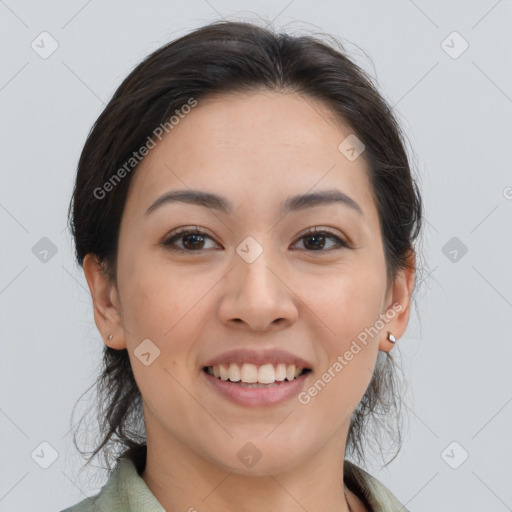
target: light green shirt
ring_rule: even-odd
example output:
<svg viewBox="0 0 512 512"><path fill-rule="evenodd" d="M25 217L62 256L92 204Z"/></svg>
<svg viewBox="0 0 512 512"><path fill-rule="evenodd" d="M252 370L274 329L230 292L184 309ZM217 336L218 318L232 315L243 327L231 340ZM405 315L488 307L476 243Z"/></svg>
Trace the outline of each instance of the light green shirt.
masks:
<svg viewBox="0 0 512 512"><path fill-rule="evenodd" d="M138 472L133 462L126 458L121 458L106 483L96 495L88 498L60 512L165 512L165 510L152 493ZM348 488L370 507L371 512L409 512L385 486L367 472L350 462L346 460L344 464L345 482Z"/></svg>

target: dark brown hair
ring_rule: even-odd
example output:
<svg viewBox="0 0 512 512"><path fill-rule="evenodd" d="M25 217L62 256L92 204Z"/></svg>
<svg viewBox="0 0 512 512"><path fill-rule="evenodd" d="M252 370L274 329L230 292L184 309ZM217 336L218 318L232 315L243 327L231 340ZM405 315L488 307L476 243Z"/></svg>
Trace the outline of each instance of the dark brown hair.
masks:
<svg viewBox="0 0 512 512"><path fill-rule="evenodd" d="M85 254L94 253L102 263L107 274L117 286L116 268L119 228L129 186L137 165L109 188L108 194L98 193L126 163L153 135L156 127L168 122L170 116L193 98L198 101L210 94L249 91L264 89L279 92L295 92L324 103L365 145L365 157L369 166L372 189L379 216L389 284L400 269L406 268L422 223L422 204L405 149L405 139L393 112L378 92L369 75L348 58L341 44L335 40L330 44L310 35L296 36L276 32L250 23L220 21L200 28L158 49L137 66L121 84L91 130L80 157L69 214L70 228L75 241L77 263L82 267ZM120 455L132 457L141 473L145 463L146 445L141 395L133 375L126 349L114 350L105 345L102 371L97 380L98 418L102 439L87 462L103 450L107 468ZM397 446L396 456L401 446L401 400L395 373L398 368L390 354L380 352L373 377L359 405L353 415L347 441L347 454L364 463L365 446L374 443L382 453L380 438L385 431Z"/></svg>

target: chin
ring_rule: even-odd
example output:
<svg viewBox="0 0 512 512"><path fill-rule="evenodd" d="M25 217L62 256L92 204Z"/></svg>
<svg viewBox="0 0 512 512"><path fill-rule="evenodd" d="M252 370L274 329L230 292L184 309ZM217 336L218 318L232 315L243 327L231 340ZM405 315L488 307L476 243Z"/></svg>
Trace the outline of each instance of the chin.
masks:
<svg viewBox="0 0 512 512"><path fill-rule="evenodd" d="M283 473L303 464L303 460L306 460L307 455L300 456L295 449L288 447L283 448L283 443L279 443L280 449L274 444L268 441L264 442L256 442L247 441L245 442L233 442L235 455L233 458L233 452L224 452L223 454L211 455L213 461L227 471L231 472L238 475L249 476L259 476L266 477L272 474Z"/></svg>

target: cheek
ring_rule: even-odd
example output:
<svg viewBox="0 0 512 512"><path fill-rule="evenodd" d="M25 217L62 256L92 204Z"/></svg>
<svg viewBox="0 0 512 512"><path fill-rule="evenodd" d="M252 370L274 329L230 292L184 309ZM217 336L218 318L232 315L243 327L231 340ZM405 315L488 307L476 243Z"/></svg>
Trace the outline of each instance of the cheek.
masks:
<svg viewBox="0 0 512 512"><path fill-rule="evenodd" d="M211 276L188 272L183 268L173 267L153 261L146 264L130 265L120 277L125 286L121 289L123 315L127 340L127 345L132 361L133 372L143 394L145 389L150 394L154 392L158 393L162 386L173 388L177 385L173 377L183 382L188 379L195 363L194 354L197 349L194 340L200 340L204 324L208 316L206 295L218 279ZM145 362L152 361L147 367L140 359L141 353L150 353Z"/></svg>
<svg viewBox="0 0 512 512"><path fill-rule="evenodd" d="M303 311L308 319L325 333L325 338L332 349L343 349L344 345L365 329L375 324L382 310L386 282L383 263L362 258L356 262L349 261L341 267L335 268L321 275L308 275L303 273L294 285L294 289L305 305Z"/></svg>
<svg viewBox="0 0 512 512"><path fill-rule="evenodd" d="M322 340L318 348L323 353L322 366L317 373L313 386L307 392L312 401L316 401L318 414L339 415L341 420L347 411L352 411L360 401L372 377L378 350L378 334L373 330L381 312L385 290L385 282L384 263L376 260L370 261L361 259L357 265L347 266L342 270L323 277L326 283L316 281L316 287L306 280L302 284L302 291L300 295L313 313L309 317L318 339Z"/></svg>
<svg viewBox="0 0 512 512"><path fill-rule="evenodd" d="M173 332L178 331L189 323L188 319L207 292L214 284L213 276L188 269L187 266L171 265L162 258L152 256L149 250L145 253L134 253L120 274L120 282L124 283L121 291L123 315L126 320L126 326L130 337L153 337L158 340L167 342Z"/></svg>

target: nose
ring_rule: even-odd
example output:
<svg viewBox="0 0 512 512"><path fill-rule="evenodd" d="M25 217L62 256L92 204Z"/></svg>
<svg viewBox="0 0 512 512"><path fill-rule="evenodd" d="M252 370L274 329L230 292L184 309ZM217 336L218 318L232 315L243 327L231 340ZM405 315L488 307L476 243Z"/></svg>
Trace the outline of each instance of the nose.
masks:
<svg viewBox="0 0 512 512"><path fill-rule="evenodd" d="M298 299L287 285L284 273L275 262L271 262L264 251L255 261L249 264L236 254L234 256L234 266L225 277L225 287L218 313L222 322L232 328L247 329L262 331L284 328L291 325L298 319Z"/></svg>

